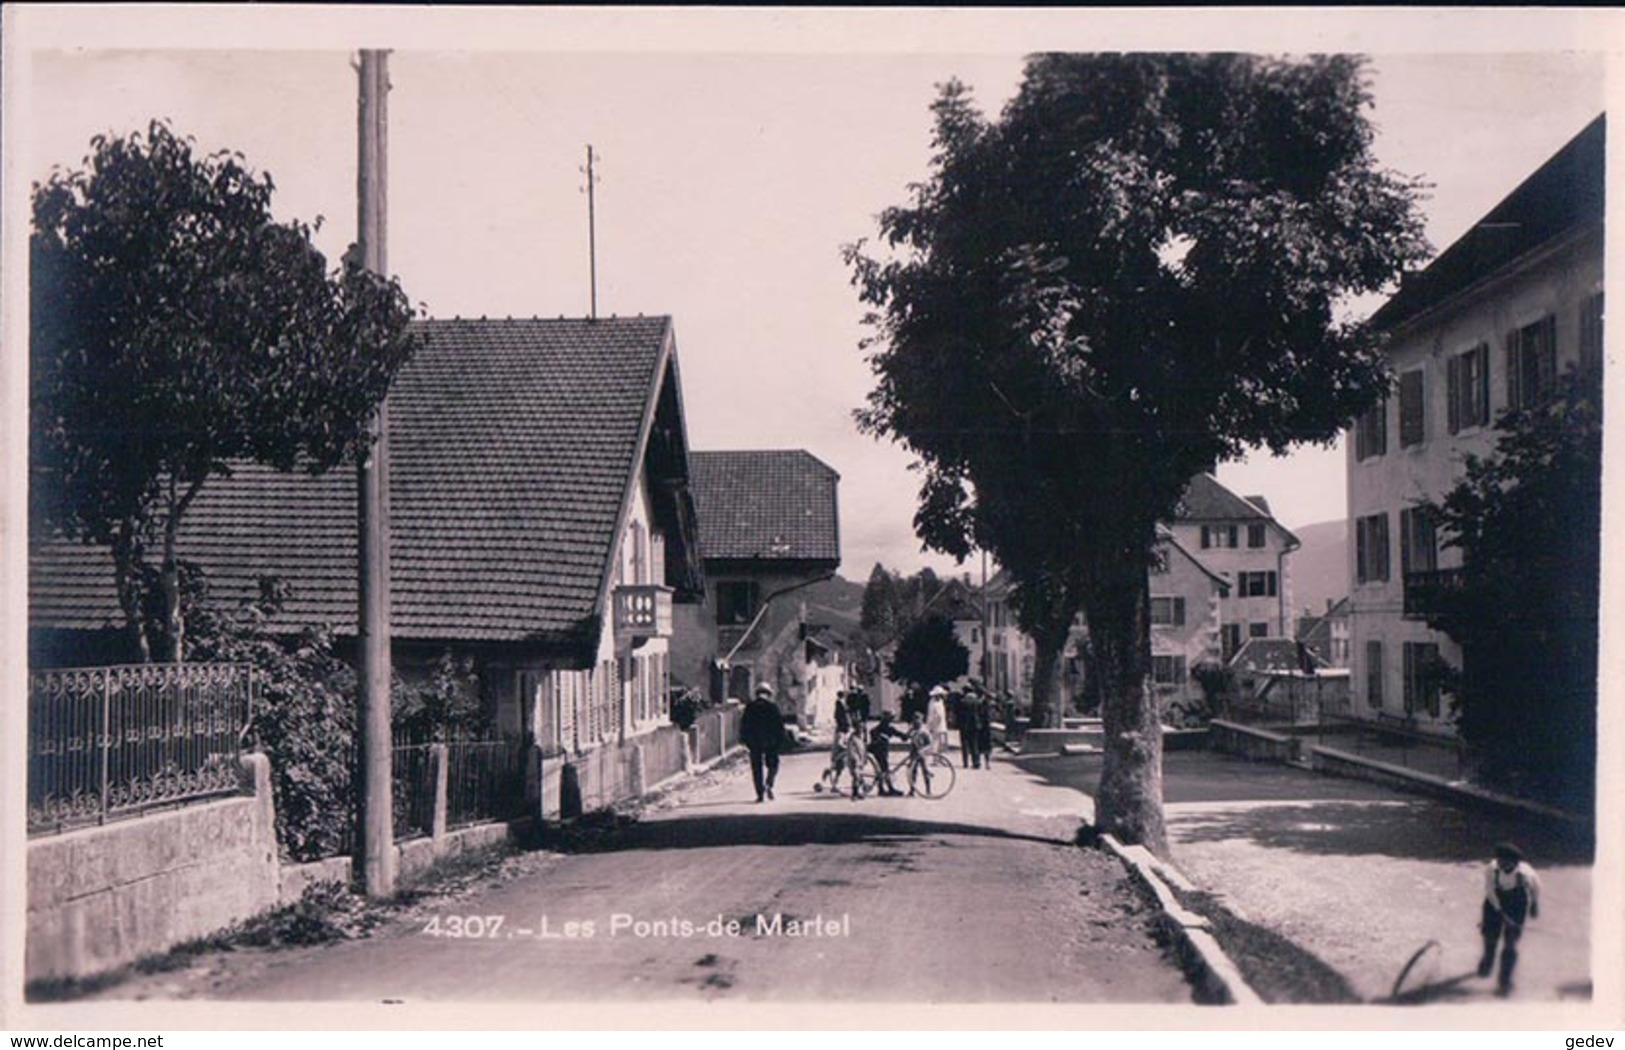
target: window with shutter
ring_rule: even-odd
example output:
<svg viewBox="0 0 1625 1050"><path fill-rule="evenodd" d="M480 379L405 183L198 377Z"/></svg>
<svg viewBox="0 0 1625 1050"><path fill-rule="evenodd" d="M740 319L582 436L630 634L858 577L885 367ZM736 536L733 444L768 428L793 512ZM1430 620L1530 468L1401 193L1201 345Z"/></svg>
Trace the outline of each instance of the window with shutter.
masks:
<svg viewBox="0 0 1625 1050"><path fill-rule="evenodd" d="M1403 700L1406 713L1413 714L1419 711L1437 717L1440 712L1440 701L1439 648L1436 644L1406 642L1403 647L1402 655L1403 671Z"/></svg>
<svg viewBox="0 0 1625 1050"><path fill-rule="evenodd" d="M1435 523L1428 507L1414 507L1401 510L1400 517L1402 574L1434 571L1437 567L1437 547Z"/></svg>
<svg viewBox="0 0 1625 1050"><path fill-rule="evenodd" d="M1556 345L1555 316L1547 315L1538 321L1515 330L1507 337L1507 396L1509 409L1516 411L1533 407L1542 403L1551 395L1556 379Z"/></svg>
<svg viewBox="0 0 1625 1050"><path fill-rule="evenodd" d="M1424 372L1420 368L1402 373L1399 386L1400 442L1401 448L1421 444L1425 438L1425 403Z"/></svg>
<svg viewBox="0 0 1625 1050"><path fill-rule="evenodd" d="M1152 597L1151 602L1151 623L1155 626L1183 626L1185 622L1185 599L1181 597Z"/></svg>
<svg viewBox="0 0 1625 1050"><path fill-rule="evenodd" d="M1379 710L1384 706L1383 673L1383 647L1381 641L1367 641L1366 646L1366 695L1368 707L1373 710Z"/></svg>
<svg viewBox="0 0 1625 1050"><path fill-rule="evenodd" d="M1447 378L1448 425L1451 434L1472 427L1487 425L1489 421L1488 358L1488 345L1480 344L1472 349L1449 358Z"/></svg>
<svg viewBox="0 0 1625 1050"><path fill-rule="evenodd" d="M1386 513L1361 517L1356 523L1356 574L1358 583L1385 581L1389 576L1388 531Z"/></svg>
<svg viewBox="0 0 1625 1050"><path fill-rule="evenodd" d="M1357 418L1354 437L1357 462L1384 455L1386 451L1386 401L1382 401Z"/></svg>
<svg viewBox="0 0 1625 1050"><path fill-rule="evenodd" d="M1604 296L1599 291L1582 302L1579 313L1579 366L1583 371L1595 373L1601 371L1603 360L1603 318Z"/></svg>

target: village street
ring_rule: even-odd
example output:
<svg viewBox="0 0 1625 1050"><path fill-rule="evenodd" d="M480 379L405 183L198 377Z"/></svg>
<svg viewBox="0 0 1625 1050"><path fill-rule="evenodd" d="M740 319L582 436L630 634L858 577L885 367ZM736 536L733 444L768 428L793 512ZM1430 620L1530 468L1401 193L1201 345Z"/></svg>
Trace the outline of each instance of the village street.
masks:
<svg viewBox="0 0 1625 1050"><path fill-rule="evenodd" d="M363 939L327 947L219 954L196 961L189 972L154 975L109 989L99 997L355 1001L736 999L746 1001L1189 1003L1191 989L1151 936L1149 913L1110 856L1071 844L1088 799L1070 788L1045 785L1007 762L989 771L964 770L947 799L872 798L857 802L811 790L828 752L817 750L785 756L775 801L757 805L743 763L683 799L533 872Z"/></svg>
<svg viewBox="0 0 1625 1050"><path fill-rule="evenodd" d="M1519 844L1543 880L1541 917L1529 923L1520 950L1516 998L1521 1001L1549 1001L1590 995L1591 861L1589 849L1555 822L1537 817L1515 818L1478 812L1364 782L1204 751L1166 753L1164 790L1172 859L1202 889L1221 892L1241 918L1271 928L1340 972L1363 1000L1385 998L1410 955L1431 939L1440 942L1439 981L1470 974L1481 949L1476 929L1483 892L1483 869L1496 842L1509 838ZM1093 790L1101 769L1099 755L1025 758L1020 765L1057 783ZM1488 1000L1494 981L1470 978L1441 989L1450 1000Z"/></svg>

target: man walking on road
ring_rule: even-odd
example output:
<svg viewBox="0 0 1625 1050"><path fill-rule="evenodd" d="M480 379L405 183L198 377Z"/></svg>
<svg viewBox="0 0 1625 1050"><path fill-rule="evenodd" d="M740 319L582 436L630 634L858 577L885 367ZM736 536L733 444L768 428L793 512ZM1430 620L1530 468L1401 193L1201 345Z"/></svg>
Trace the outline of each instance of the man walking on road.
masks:
<svg viewBox="0 0 1625 1050"><path fill-rule="evenodd" d="M782 715L773 700L774 690L770 684L762 683L756 687L753 699L746 705L741 718L740 733L741 741L748 750L753 780L758 803L773 798L774 785L779 767L779 753L783 745L784 727Z"/></svg>
<svg viewBox="0 0 1625 1050"><path fill-rule="evenodd" d="M958 731L960 735L962 768L970 768L973 763L979 768L981 763L979 740L981 729L981 710L976 684L972 683L958 700L955 713Z"/></svg>

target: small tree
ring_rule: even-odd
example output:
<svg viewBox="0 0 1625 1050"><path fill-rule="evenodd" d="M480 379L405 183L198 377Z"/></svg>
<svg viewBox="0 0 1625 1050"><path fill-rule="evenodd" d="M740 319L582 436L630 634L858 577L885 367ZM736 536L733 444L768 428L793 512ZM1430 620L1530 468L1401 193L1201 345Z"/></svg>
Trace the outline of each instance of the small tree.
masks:
<svg viewBox="0 0 1625 1050"><path fill-rule="evenodd" d="M924 475L914 527L928 546L963 559L977 548L990 552L1016 581L1011 600L1036 649L1034 717L1041 726L1057 707L1061 655L1076 613L1087 614L1093 678L1101 692L1106 751L1095 813L1103 830L1163 850L1160 724L1150 673L1148 568L1158 522L1170 518L1191 476L1259 445L1281 453L1296 443L1333 441L1347 420L1385 394L1388 376L1378 339L1360 325L1337 323L1334 308L1347 296L1378 291L1425 253L1414 183L1380 169L1371 151L1370 99L1360 59L1343 55L1284 62L1244 55L1044 55L1029 58L1020 90L996 122L985 119L956 82L937 99L933 171L908 204L885 211L878 222L886 254L847 251L873 334L866 342L877 383L858 419L863 430L902 442L917 456Z"/></svg>
<svg viewBox="0 0 1625 1050"><path fill-rule="evenodd" d="M30 429L32 527L111 548L119 602L138 656L180 660L185 636L177 542L185 514L210 477L229 473L233 460L322 472L351 457L365 439L364 425L415 346L406 326L412 312L399 286L349 264L331 274L305 223L277 223L270 213L273 180L250 170L238 154L196 155L193 142L155 120L144 134L95 138L83 170L55 172L33 190ZM151 547L159 549L158 580L164 614L151 632L142 626L143 570Z"/></svg>
<svg viewBox="0 0 1625 1050"><path fill-rule="evenodd" d="M951 622L940 616L927 616L908 629L901 638L888 669L889 677L896 681L912 684L924 690L967 674L970 652L957 638Z"/></svg>
<svg viewBox="0 0 1625 1050"><path fill-rule="evenodd" d="M896 575L877 562L872 570L863 592L860 625L872 644L884 644L894 638L898 632L899 600L899 582Z"/></svg>
<svg viewBox="0 0 1625 1050"><path fill-rule="evenodd" d="M1602 423L1600 374L1569 372L1560 379L1555 396L1543 405L1503 416L1494 456L1467 458L1465 475L1434 510L1447 545L1463 551L1462 586L1438 591L1429 611L1428 623L1461 644L1463 663L1453 683L1460 733L1484 755L1484 773L1588 812L1593 801L1596 747L1601 511Z"/></svg>

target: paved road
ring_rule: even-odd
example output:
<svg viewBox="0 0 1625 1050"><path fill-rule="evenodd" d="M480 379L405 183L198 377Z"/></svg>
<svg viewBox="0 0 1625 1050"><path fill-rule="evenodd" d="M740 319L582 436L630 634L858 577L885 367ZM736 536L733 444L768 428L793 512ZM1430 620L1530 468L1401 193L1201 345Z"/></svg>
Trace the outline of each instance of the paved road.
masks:
<svg viewBox="0 0 1625 1050"><path fill-rule="evenodd" d="M259 1000L619 1000L728 997L746 1000L1157 1002L1190 1002L1188 985L1151 939L1148 914L1111 858L1070 845L1085 798L1070 789L1047 785L1009 765L990 772L965 771L946 800L872 799L857 803L810 790L826 756L808 753L786 757L777 802L755 805L747 774L737 769L668 810L653 813L591 847L366 940L315 949L220 956L199 963L190 977L169 975L112 990L108 997L198 997ZM469 916L501 917L495 936L435 936L423 931L431 918L446 932L494 924L469 922Z"/></svg>
<svg viewBox="0 0 1625 1050"><path fill-rule="evenodd" d="M1591 857L1546 820L1502 818L1362 782L1207 752L1174 752L1165 757L1165 798L1173 858L1201 887L1224 894L1244 918L1268 926L1338 969L1367 1000L1387 996L1407 958L1430 938L1441 943L1440 978L1463 975L1473 968L1480 948L1476 932L1482 889L1482 870L1497 840L1517 840L1542 876L1546 894L1540 919L1530 923L1523 942L1516 997L1525 1000L1553 1000L1586 995L1590 971ZM1093 791L1100 775L1098 755L1022 759L1021 766L1056 783ZM1473 999L1488 996L1493 983L1472 979L1452 987L1451 997Z"/></svg>

